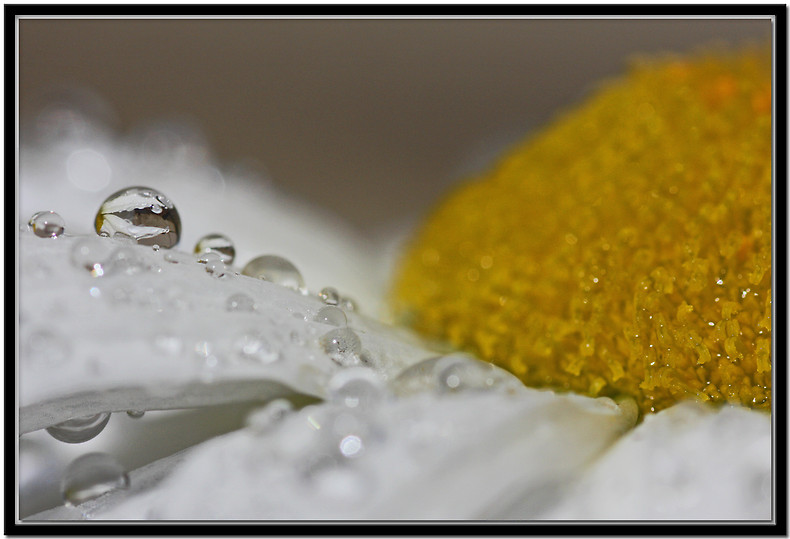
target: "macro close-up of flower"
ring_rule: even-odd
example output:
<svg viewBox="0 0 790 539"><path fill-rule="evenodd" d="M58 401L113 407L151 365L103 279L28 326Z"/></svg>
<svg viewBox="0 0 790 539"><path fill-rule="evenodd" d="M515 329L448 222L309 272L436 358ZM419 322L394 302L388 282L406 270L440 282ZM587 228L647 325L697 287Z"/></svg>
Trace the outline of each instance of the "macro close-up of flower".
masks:
<svg viewBox="0 0 790 539"><path fill-rule="evenodd" d="M763 526L777 523L776 428L775 316L774 209L775 159L776 72L776 17L769 14L738 18L410 18L67 19L18 17L18 148L16 216L16 526L29 527L60 523L247 521L565 523L715 521Z"/></svg>

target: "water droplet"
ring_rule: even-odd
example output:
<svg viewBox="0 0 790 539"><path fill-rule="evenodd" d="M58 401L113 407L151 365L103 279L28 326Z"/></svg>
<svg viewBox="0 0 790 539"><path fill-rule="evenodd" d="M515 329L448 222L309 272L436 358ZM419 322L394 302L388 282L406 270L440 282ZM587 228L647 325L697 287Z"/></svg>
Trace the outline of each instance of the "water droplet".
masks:
<svg viewBox="0 0 790 539"><path fill-rule="evenodd" d="M356 457L360 455L364 448L361 438L356 435L348 435L341 440L339 444L339 448L344 457L351 458Z"/></svg>
<svg viewBox="0 0 790 539"><path fill-rule="evenodd" d="M183 343L181 339L173 335L157 335L154 339L154 345L157 350L169 356L178 356L181 354L183 347Z"/></svg>
<svg viewBox="0 0 790 539"><path fill-rule="evenodd" d="M222 261L227 264L231 264L235 257L235 248L231 240L227 237L221 234L208 234L199 239L195 246L194 251L195 254L213 253L219 256Z"/></svg>
<svg viewBox="0 0 790 539"><path fill-rule="evenodd" d="M160 250L160 246L157 244L153 244L151 247L154 252L158 252Z"/></svg>
<svg viewBox="0 0 790 539"><path fill-rule="evenodd" d="M65 222L61 216L53 211L41 211L34 214L30 219L28 225L37 237L44 237L55 238L59 236L64 232Z"/></svg>
<svg viewBox="0 0 790 539"><path fill-rule="evenodd" d="M366 367L357 367L339 371L328 381L328 390L330 402L335 402L352 409L367 409L375 405L382 400L384 393L383 383L375 373Z"/></svg>
<svg viewBox="0 0 790 539"><path fill-rule="evenodd" d="M129 410L126 412L127 416L131 418L136 419L142 418L145 414L145 410Z"/></svg>
<svg viewBox="0 0 790 539"><path fill-rule="evenodd" d="M264 433L269 432L285 418L292 413L294 408L292 403L286 399L276 399L266 404L263 408L257 409L248 415L245 422L247 426L257 433Z"/></svg>
<svg viewBox="0 0 790 539"><path fill-rule="evenodd" d="M67 443L82 443L92 439L102 432L109 421L111 414L108 412L88 416L69 420L47 428L46 431L53 437L60 441Z"/></svg>
<svg viewBox="0 0 790 539"><path fill-rule="evenodd" d="M255 304L253 299L245 294L241 293L230 295L226 302L226 310L233 312L253 312L255 309Z"/></svg>
<svg viewBox="0 0 790 539"><path fill-rule="evenodd" d="M139 253L132 245L119 247L112 252L103 266L103 275L121 275L119 274L134 275L142 272L147 269L146 265L139 255Z"/></svg>
<svg viewBox="0 0 790 539"><path fill-rule="evenodd" d="M112 456L102 453L89 453L76 459L66 468L61 484L61 490L64 501L70 506L77 506L85 502L117 489L126 489L129 485L129 479L125 470Z"/></svg>
<svg viewBox="0 0 790 539"><path fill-rule="evenodd" d="M319 292L319 297L325 304L335 306L339 304L340 298L338 291L332 287L325 287Z"/></svg>
<svg viewBox="0 0 790 539"><path fill-rule="evenodd" d="M346 326L347 322L347 318L344 312L339 308L332 306L327 306L320 309L314 317L314 321L324 324L340 327Z"/></svg>
<svg viewBox="0 0 790 539"><path fill-rule="evenodd" d="M286 259L273 255L265 255L252 259L242 270L242 274L248 276L265 280L300 292L304 290L304 281L300 273L294 265Z"/></svg>
<svg viewBox="0 0 790 539"><path fill-rule="evenodd" d="M234 350L237 357L245 361L249 361L262 364L270 364L280 359L279 353L273 349L264 337L253 331L249 331L241 334L234 342Z"/></svg>
<svg viewBox="0 0 790 539"><path fill-rule="evenodd" d="M350 366L355 364L359 361L357 356L361 351L361 342L358 336L351 330L347 328L341 328L329 332L320 337L319 341L322 346L329 357L339 364L345 366Z"/></svg>
<svg viewBox="0 0 790 539"><path fill-rule="evenodd" d="M219 278L224 276L228 274L228 269L225 263L220 260L207 261L205 271L214 277Z"/></svg>
<svg viewBox="0 0 790 539"><path fill-rule="evenodd" d="M131 237L139 244L150 245L156 244L164 248L170 248L178 243L181 231L180 217L173 203L159 192L149 188L139 187L131 187L117 192L107 198L101 206L95 218L95 229L98 234L114 237L121 234Z"/></svg>
<svg viewBox="0 0 790 539"><path fill-rule="evenodd" d="M73 246L70 253L70 259L73 265L79 268L89 271L92 276L97 277L103 276L105 272L105 267L110 257L112 250L112 242L99 238L84 238L77 241Z"/></svg>
<svg viewBox="0 0 790 539"><path fill-rule="evenodd" d="M358 307L357 306L356 302L352 299L348 297L342 297L339 302L339 306L343 309L350 312L356 311Z"/></svg>
<svg viewBox="0 0 790 539"><path fill-rule="evenodd" d="M294 330L290 332L289 338L292 343L297 345L302 346L305 344L305 340L303 336L298 332Z"/></svg>
<svg viewBox="0 0 790 539"><path fill-rule="evenodd" d="M165 261L173 264L186 263L193 263L194 259L192 256L182 252L174 250L165 254L164 259Z"/></svg>
<svg viewBox="0 0 790 539"><path fill-rule="evenodd" d="M497 386L508 385L512 386L517 385L511 375L489 363L477 360L468 356L457 354L441 358L435 365L439 390L446 392L455 392L465 390L488 390Z"/></svg>

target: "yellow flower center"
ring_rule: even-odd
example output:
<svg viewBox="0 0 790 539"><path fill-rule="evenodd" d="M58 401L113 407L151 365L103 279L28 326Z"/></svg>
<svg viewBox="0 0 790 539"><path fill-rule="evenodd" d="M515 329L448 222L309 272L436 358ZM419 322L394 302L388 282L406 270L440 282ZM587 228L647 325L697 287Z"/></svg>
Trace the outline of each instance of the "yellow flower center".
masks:
<svg viewBox="0 0 790 539"><path fill-rule="evenodd" d="M593 396L633 396L643 412L657 411L685 398L737 403L770 410L771 381L771 54L752 49L735 53L711 53L687 59L662 59L634 65L626 78L608 83L580 107L567 113L516 148L483 177L460 186L434 211L407 251L395 286L392 305L398 319L428 336L448 342L512 371L530 386L570 390Z"/></svg>

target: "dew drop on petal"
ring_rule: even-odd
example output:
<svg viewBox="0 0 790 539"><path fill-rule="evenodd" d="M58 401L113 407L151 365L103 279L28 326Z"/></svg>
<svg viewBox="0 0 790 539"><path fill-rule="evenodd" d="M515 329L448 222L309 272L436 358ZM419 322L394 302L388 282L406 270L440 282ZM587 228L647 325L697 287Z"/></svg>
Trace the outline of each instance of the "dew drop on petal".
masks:
<svg viewBox="0 0 790 539"><path fill-rule="evenodd" d="M358 362L358 354L362 351L361 342L357 334L347 328L341 328L329 332L320 337L319 341L324 350L331 359L344 366L351 366Z"/></svg>
<svg viewBox="0 0 790 539"><path fill-rule="evenodd" d="M139 244L150 245L156 244L163 248L171 248L178 243L181 232L181 224L178 212L171 201L154 189L142 187L131 187L119 191L108 197L100 207L95 219L96 234L109 236L124 235L130 237Z"/></svg>
<svg viewBox="0 0 790 539"><path fill-rule="evenodd" d="M194 250L195 254L213 253L218 255L222 261L227 264L231 264L235 257L235 248L231 240L227 237L221 234L208 234L199 239L196 244Z"/></svg>
<svg viewBox="0 0 790 539"><path fill-rule="evenodd" d="M382 400L384 393L383 383L373 371L364 367L356 367L342 370L336 373L328 382L328 392L330 401L338 403L347 408L361 410L370 408Z"/></svg>
<svg viewBox="0 0 790 539"><path fill-rule="evenodd" d="M255 309L255 304L253 299L247 295L242 293L238 293L230 296L226 301L226 307L227 311L236 312L253 312Z"/></svg>
<svg viewBox="0 0 790 539"><path fill-rule="evenodd" d="M117 247L110 255L103 266L102 270L104 275L134 275L143 272L147 269L146 265L135 248L132 245Z"/></svg>
<svg viewBox="0 0 790 539"><path fill-rule="evenodd" d="M347 322L347 318L344 312L339 308L332 306L327 306L320 309L319 310L314 317L314 321L324 324L340 327L346 326Z"/></svg>
<svg viewBox="0 0 790 539"><path fill-rule="evenodd" d="M125 489L129 487L129 480L128 475L122 466L111 456L103 453L89 453L74 460L65 470L61 484L61 493L66 504L70 506L76 506L112 491L119 489Z"/></svg>
<svg viewBox="0 0 790 539"><path fill-rule="evenodd" d="M242 269L242 274L248 276L261 279L301 292L304 290L305 284L301 274L295 266L289 261L281 257L274 255L265 255L254 258Z"/></svg>
<svg viewBox="0 0 790 539"><path fill-rule="evenodd" d="M247 426L257 433L264 433L268 432L293 412L294 408L292 403L289 400L280 398L271 401L261 408L254 411L248 415L245 421Z"/></svg>
<svg viewBox="0 0 790 539"><path fill-rule="evenodd" d="M357 310L357 306L356 302L352 299L348 297L341 297L339 301L339 306L346 311L352 312Z"/></svg>
<svg viewBox="0 0 790 539"><path fill-rule="evenodd" d="M277 351L273 350L269 343L263 337L252 331L241 333L234 343L234 350L237 357L245 361L263 364L269 364L275 362L281 358Z"/></svg>
<svg viewBox="0 0 790 539"><path fill-rule="evenodd" d="M179 337L169 334L161 334L154 337L153 344L157 351L166 354L164 355L175 357L181 355L183 348L183 342Z"/></svg>
<svg viewBox="0 0 790 539"><path fill-rule="evenodd" d="M97 277L103 276L112 251L112 243L104 239L98 238L83 238L73 244L70 254L70 259L73 265L78 268L87 270L92 276Z"/></svg>
<svg viewBox="0 0 790 539"><path fill-rule="evenodd" d="M61 216L53 211L41 211L34 214L30 219L28 224L36 236L46 238L55 238L59 236L64 232L65 226L65 221Z"/></svg>
<svg viewBox="0 0 790 539"><path fill-rule="evenodd" d="M351 434L346 436L340 441L339 446L340 451L346 458L354 458L360 455L364 448L362 440L359 436Z"/></svg>
<svg viewBox="0 0 790 539"><path fill-rule="evenodd" d="M218 278L227 275L228 269L225 263L220 260L213 260L206 262L205 271L214 277Z"/></svg>
<svg viewBox="0 0 790 539"><path fill-rule="evenodd" d="M489 390L497 387L502 388L515 387L521 385L511 374L489 363L461 354L455 354L441 358L435 365L437 385L441 392L452 392L474 390Z"/></svg>
<svg viewBox="0 0 790 539"><path fill-rule="evenodd" d="M47 428L46 430L51 436L60 441L67 443L82 443L92 439L102 432L109 421L111 415L109 412L105 412L89 416L69 420Z"/></svg>
<svg viewBox="0 0 790 539"><path fill-rule="evenodd" d="M331 287L325 287L319 292L319 297L325 304L333 306L337 306L340 300L340 297L338 292L335 288Z"/></svg>

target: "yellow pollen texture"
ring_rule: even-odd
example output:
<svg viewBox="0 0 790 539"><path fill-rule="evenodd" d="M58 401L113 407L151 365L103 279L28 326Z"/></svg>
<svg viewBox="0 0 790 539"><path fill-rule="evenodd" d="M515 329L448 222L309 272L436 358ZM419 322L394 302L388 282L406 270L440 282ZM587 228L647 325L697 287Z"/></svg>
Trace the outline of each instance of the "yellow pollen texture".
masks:
<svg viewBox="0 0 790 539"><path fill-rule="evenodd" d="M736 403L770 411L771 393L771 57L763 48L734 52L707 52L691 58L662 58L635 63L624 78L608 82L579 107L564 114L512 150L487 173L460 186L439 205L407 248L393 292L392 305L396 318L425 335L463 349L513 372L529 386L572 391L591 396L633 396L643 414L660 410L689 397L713 403Z"/></svg>

